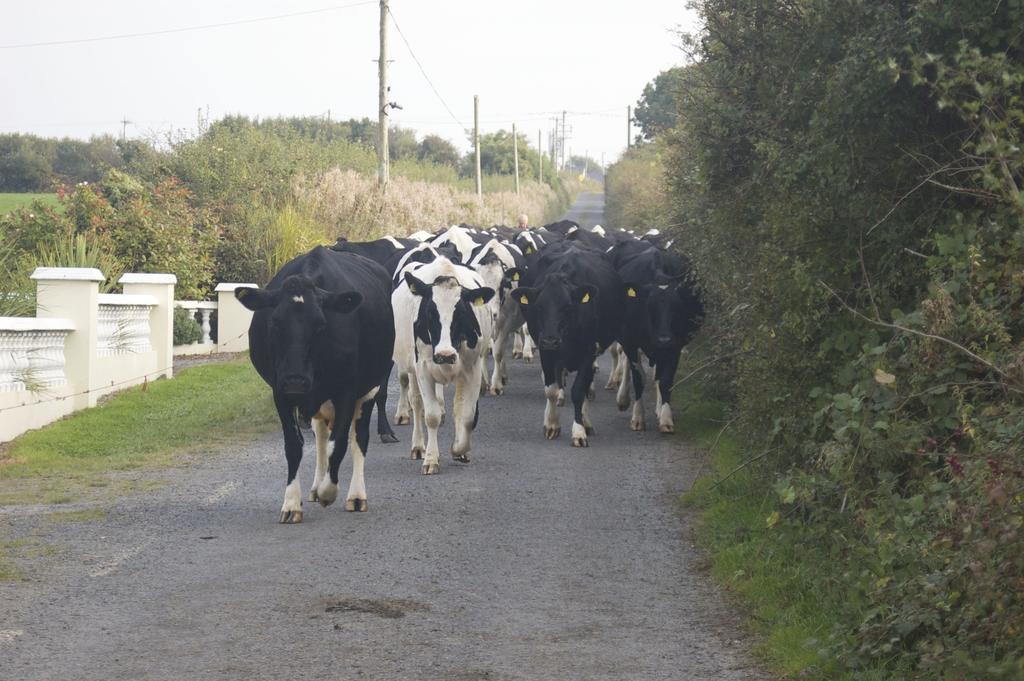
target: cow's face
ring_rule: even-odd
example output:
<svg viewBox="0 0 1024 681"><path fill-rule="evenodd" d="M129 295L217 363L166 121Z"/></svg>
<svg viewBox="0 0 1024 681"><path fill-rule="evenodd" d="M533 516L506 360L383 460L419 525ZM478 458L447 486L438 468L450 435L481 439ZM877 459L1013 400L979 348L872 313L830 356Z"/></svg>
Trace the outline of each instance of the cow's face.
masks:
<svg viewBox="0 0 1024 681"><path fill-rule="evenodd" d="M688 291L685 284L673 283L638 286L626 284L625 288L628 305L639 306L642 317L642 323L646 324L650 339L654 349L660 350L669 349L684 342L685 327L687 319L687 311L684 301Z"/></svg>
<svg viewBox="0 0 1024 681"><path fill-rule="evenodd" d="M579 319L581 307L595 305L596 289L590 285L577 286L562 277L548 277L541 288L520 287L513 290L509 295L518 302L526 319L531 334L537 341L540 350L557 351L568 342L573 323Z"/></svg>
<svg viewBox="0 0 1024 681"><path fill-rule="evenodd" d="M329 333L327 315L333 313L348 313L357 308L362 301L362 296L357 292L332 293L316 287L310 279L298 275L286 278L280 289L241 288L235 291L236 298L247 308L254 311L263 310L270 316L267 326L270 353L274 359L275 377L274 390L290 396L298 396L309 392L313 385L315 360L318 352L325 351Z"/></svg>
<svg viewBox="0 0 1024 681"><path fill-rule="evenodd" d="M458 358L458 351L464 345L474 349L482 333L473 306L485 306L494 294L494 289L487 287L468 289L462 287L454 277L443 276L428 285L407 271L404 278L411 292L422 299L413 326L414 335L417 340L430 347L432 359L436 364L455 364Z"/></svg>

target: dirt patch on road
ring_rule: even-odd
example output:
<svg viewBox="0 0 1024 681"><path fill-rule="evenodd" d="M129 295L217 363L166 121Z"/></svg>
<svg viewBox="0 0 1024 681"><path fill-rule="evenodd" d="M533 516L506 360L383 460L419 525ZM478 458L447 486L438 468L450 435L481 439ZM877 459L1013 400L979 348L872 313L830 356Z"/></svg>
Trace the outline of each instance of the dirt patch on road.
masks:
<svg viewBox="0 0 1024 681"><path fill-rule="evenodd" d="M365 613L388 619L396 619L404 617L408 612L420 612L430 609L423 604L414 601L401 599L371 599L341 598L329 600L324 607L325 612L332 613Z"/></svg>

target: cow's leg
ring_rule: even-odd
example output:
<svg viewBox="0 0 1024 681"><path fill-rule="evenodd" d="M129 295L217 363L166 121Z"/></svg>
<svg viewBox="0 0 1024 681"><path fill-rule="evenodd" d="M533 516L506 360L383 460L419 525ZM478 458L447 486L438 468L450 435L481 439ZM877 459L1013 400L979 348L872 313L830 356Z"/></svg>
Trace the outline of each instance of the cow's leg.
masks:
<svg viewBox="0 0 1024 681"><path fill-rule="evenodd" d="M634 348L628 348L624 346L622 349L622 357L620 361L623 365L618 390L616 397L616 404L619 411L624 411L628 409L630 405L630 390L632 386L632 382L630 379L630 373L634 364L638 357L638 349Z"/></svg>
<svg viewBox="0 0 1024 681"><path fill-rule="evenodd" d="M629 368L632 379L634 394L632 414L630 424L630 428L635 431L642 431L646 429L643 396L645 378L645 374L641 362L629 360Z"/></svg>
<svg viewBox="0 0 1024 681"><path fill-rule="evenodd" d="M387 390L394 364L395 363L391 361L381 383L375 399L377 410L377 431L382 443L394 443L398 441L388 421L386 412Z"/></svg>
<svg viewBox="0 0 1024 681"><path fill-rule="evenodd" d="M524 338L522 352L522 358L528 362L532 362L534 355L534 346L532 338L526 330L524 325L523 330Z"/></svg>
<svg viewBox="0 0 1024 681"><path fill-rule="evenodd" d="M409 387L410 381L409 373L405 372L400 367L399 380L399 398L394 420L395 425L408 425L411 421L411 415Z"/></svg>
<svg viewBox="0 0 1024 681"><path fill-rule="evenodd" d="M339 490L338 482L340 465L346 454L348 445L349 434L356 401L350 398L339 400L332 400L335 405L336 419L329 439L328 450L328 470L317 489L318 502L325 507L331 505L336 501Z"/></svg>
<svg viewBox="0 0 1024 681"><path fill-rule="evenodd" d="M586 428L584 424L584 408L589 388L593 379L593 359L584 362L577 373L571 389L571 397L574 408L574 420L572 430L572 447L589 447Z"/></svg>
<svg viewBox="0 0 1024 681"><path fill-rule="evenodd" d="M587 435L592 435L596 433L590 418L590 400L589 398L583 402L582 416L584 428Z"/></svg>
<svg viewBox="0 0 1024 681"><path fill-rule="evenodd" d="M422 466L422 474L427 475L439 473L439 460L438 429L442 422L443 392L443 385L434 381L425 371L424 375L416 377L421 384L421 392L427 433L427 440L425 453ZM437 398L440 391L440 399Z"/></svg>
<svg viewBox="0 0 1024 681"><path fill-rule="evenodd" d="M560 426L557 401L561 374L561 369L556 366L556 358L542 351L540 354L541 358L542 372L545 391L546 403L544 417L544 432L546 439L551 440L560 437Z"/></svg>
<svg viewBox="0 0 1024 681"><path fill-rule="evenodd" d="M610 352L612 359L612 368L609 374L608 380L605 386L605 390L615 390L619 384L619 366L621 359L620 345L617 341L610 346Z"/></svg>
<svg viewBox="0 0 1024 681"><path fill-rule="evenodd" d="M411 441L410 458L414 460L419 460L423 458L425 450L424 423L425 418L424 411L424 406L421 389L415 372L411 372L406 375L408 386L408 394L412 409L412 421L413 429Z"/></svg>
<svg viewBox="0 0 1024 681"><path fill-rule="evenodd" d="M671 353L666 361L659 362L657 366L658 377L656 377L658 393L661 403L658 408L659 432L668 434L674 432L674 425L671 408L671 392L680 356L678 351Z"/></svg>
<svg viewBox="0 0 1024 681"><path fill-rule="evenodd" d="M302 456L303 438L296 416L294 407L286 403L283 396L274 393L275 403L282 427L287 465L287 482L279 522L288 524L301 523L303 515L302 506L301 486L297 475Z"/></svg>
<svg viewBox="0 0 1024 681"><path fill-rule="evenodd" d="M501 395L507 382L506 352L509 340L515 333L515 324L519 315L511 313L503 307L502 311L499 316L492 346L492 350L494 361L494 367L490 383L490 394L495 395ZM515 305L515 301L510 301Z"/></svg>
<svg viewBox="0 0 1024 681"><path fill-rule="evenodd" d="M317 490L328 469L328 457L327 450L330 433L330 425L335 419L335 411L332 401L325 401L311 421L315 435L316 463L314 476L308 499L311 503L318 501Z"/></svg>
<svg viewBox="0 0 1024 681"><path fill-rule="evenodd" d="M477 376L483 372L483 364L480 360L474 366L468 377L456 377L456 383L454 401L455 437L451 451L453 458L457 461L468 463L471 444L471 433L474 427L478 414L478 404L479 396L473 393L472 387L479 380Z"/></svg>
<svg viewBox="0 0 1024 681"><path fill-rule="evenodd" d="M529 334L524 332L524 328L519 326L513 333L513 350L512 355L514 359L522 358L523 354L524 338L529 337Z"/></svg>
<svg viewBox="0 0 1024 681"><path fill-rule="evenodd" d="M373 399L368 399L364 401L357 402L353 415L354 421L350 429L349 446L351 450L353 467L349 490L346 499L345 507L346 511L364 512L368 510L364 476L364 462L369 440L369 423L374 405Z"/></svg>

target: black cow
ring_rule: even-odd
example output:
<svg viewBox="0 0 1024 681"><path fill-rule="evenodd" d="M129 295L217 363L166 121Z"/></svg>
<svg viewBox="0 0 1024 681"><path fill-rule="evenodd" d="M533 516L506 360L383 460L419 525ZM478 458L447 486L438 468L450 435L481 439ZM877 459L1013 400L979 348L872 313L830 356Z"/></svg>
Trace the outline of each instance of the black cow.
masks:
<svg viewBox="0 0 1024 681"><path fill-rule="evenodd" d="M633 430L642 430L646 427L642 400L645 376L641 367L639 352L643 352L655 370L656 402L660 433L671 433L674 429L670 403L672 386L682 349L698 329L703 315L703 305L694 284L689 264L679 256L669 251L662 251L644 240L618 245L609 255L615 261L626 292L627 307L626 318L619 340L631 376L634 395L630 425ZM617 397L618 406L622 411L630 407L629 382L623 374Z"/></svg>
<svg viewBox="0 0 1024 681"><path fill-rule="evenodd" d="M264 289L236 289L236 297L254 313L249 332L251 360L260 376L270 385L282 427L288 468L287 484L280 519L282 523L302 522L302 497L297 472L302 456L303 439L298 419L313 419L316 442L316 469L309 499L327 507L337 499L339 467L350 443L353 451L353 474L346 502L346 511L367 511L363 466L369 438L369 421L377 393L386 391L395 335L392 314L390 277L381 266L362 256L319 247L286 263Z"/></svg>
<svg viewBox="0 0 1024 681"><path fill-rule="evenodd" d="M561 242L543 250L529 277L533 284L516 288L509 295L519 303L526 319L529 332L540 352L547 402L544 427L546 437L551 440L561 435L556 403L566 372L577 372L571 391L574 410L572 445L579 447L588 447L588 435L594 433L588 414L588 394L593 379L595 358L618 337L626 295L620 278L601 253L572 242Z"/></svg>
<svg viewBox="0 0 1024 681"><path fill-rule="evenodd" d="M416 246L421 243L413 239L397 239L390 236L375 240L366 242L352 242L344 237L339 237L331 249L340 252L349 252L358 254L368 258L384 266L396 252L400 252Z"/></svg>

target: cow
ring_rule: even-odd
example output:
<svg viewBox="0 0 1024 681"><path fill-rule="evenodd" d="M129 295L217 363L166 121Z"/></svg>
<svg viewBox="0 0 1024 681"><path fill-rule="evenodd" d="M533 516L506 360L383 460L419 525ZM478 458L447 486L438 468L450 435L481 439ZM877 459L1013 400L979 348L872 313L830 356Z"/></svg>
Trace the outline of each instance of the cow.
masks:
<svg viewBox="0 0 1024 681"><path fill-rule="evenodd" d="M369 421L377 393L386 390L395 337L388 274L381 266L362 256L319 247L286 263L264 288L240 288L234 293L240 302L254 313L249 330L250 358L258 373L270 387L282 428L287 466L287 479L279 523L300 523L303 519L301 485L297 476L304 443L299 420L312 419L316 443L316 465L309 499L328 507L338 496L339 467L349 447L352 451L353 471L345 506L348 511L368 510L363 469L369 438Z"/></svg>
<svg viewBox="0 0 1024 681"><path fill-rule="evenodd" d="M623 411L630 407L630 386L633 390L631 429L639 431L646 428L643 398L645 376L641 366L639 354L641 350L655 370L656 404L660 433L673 433L674 427L670 403L672 386L682 349L698 329L703 315L703 306L693 280L689 265L683 258L671 252L661 250L645 241L636 241L643 246L628 246L615 258L626 295L626 320L620 336L622 370L616 405Z"/></svg>
<svg viewBox="0 0 1024 681"><path fill-rule="evenodd" d="M544 420L544 433L547 440L559 437L561 431L556 404L567 372L577 372L571 391L574 412L572 446L587 448L593 429L588 412L588 397L595 370L595 359L618 337L626 294L618 275L601 253L574 242L563 242L543 250L532 275L532 285L515 287L509 294L520 304L531 336L539 351L547 401Z"/></svg>
<svg viewBox="0 0 1024 681"><path fill-rule="evenodd" d="M413 415L413 432L410 453L412 459L422 459L422 473L427 476L440 471L438 435L443 409L443 393L437 388L455 382L455 395L453 403L455 438L450 452L456 461L469 462L471 433L478 421L478 405L485 358L490 346L491 334L491 314L487 305L496 292L485 285L477 273L444 257L439 257L429 264L414 263L407 266L402 274L404 282L392 292L396 337L394 356L403 384L407 384ZM426 443L423 434L424 423L427 430Z"/></svg>

